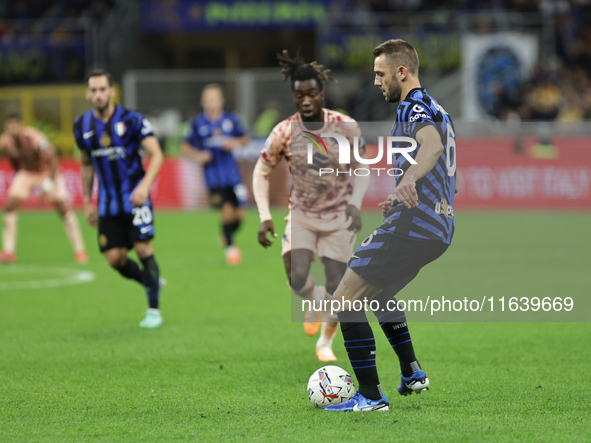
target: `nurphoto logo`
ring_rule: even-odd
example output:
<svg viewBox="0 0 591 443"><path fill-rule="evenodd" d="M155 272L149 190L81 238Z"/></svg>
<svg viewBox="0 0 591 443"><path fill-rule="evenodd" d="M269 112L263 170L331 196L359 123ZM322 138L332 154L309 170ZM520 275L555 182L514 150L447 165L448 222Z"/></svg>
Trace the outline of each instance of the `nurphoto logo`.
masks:
<svg viewBox="0 0 591 443"><path fill-rule="evenodd" d="M359 152L359 136L353 137L353 154L355 159L359 164L368 165L373 165L379 163L386 154L386 163L392 166L394 154L400 154L411 164L417 164L410 154L417 148L417 141L411 137L403 136L389 136L385 137L381 136L378 139L378 149L376 157L371 159L362 158ZM307 144L307 164L314 164L313 156L314 144L318 148L321 154L328 153L328 149L322 138L331 138L335 139L338 145L339 163L345 165L351 163L351 148L349 140L344 135L336 133L321 133L320 137L310 132L305 132L312 137L304 137L312 142ZM379 177L381 171L385 171L390 176L397 177L403 175L403 170L399 168L377 168L357 168L352 170L352 173L357 176L368 176L374 170ZM351 171L341 171L330 168L318 168L319 176L335 173L338 174L351 174Z"/></svg>

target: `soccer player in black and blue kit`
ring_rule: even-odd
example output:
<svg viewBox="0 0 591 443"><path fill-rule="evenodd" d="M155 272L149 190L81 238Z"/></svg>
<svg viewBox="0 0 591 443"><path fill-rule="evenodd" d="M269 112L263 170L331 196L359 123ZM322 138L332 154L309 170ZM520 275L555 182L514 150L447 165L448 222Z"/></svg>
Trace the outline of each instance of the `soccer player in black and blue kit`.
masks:
<svg viewBox="0 0 591 443"><path fill-rule="evenodd" d="M110 74L102 70L94 70L88 75L86 97L92 104L92 109L75 119L74 134L81 154L85 217L91 226L98 226L98 240L100 249L110 265L123 276L136 281L145 288L148 300L148 307L145 318L139 325L144 328L155 328L161 326L163 321L159 308L160 276L151 241L154 236L154 216L149 190L163 163L163 153L148 121L138 112L128 110L113 103L115 92ZM98 175L99 194L98 199L98 221L97 209L91 201L92 190L95 171ZM149 167L144 171L140 151L142 147L151 157ZM142 266L127 256L130 248L135 250Z"/></svg>
<svg viewBox="0 0 591 443"><path fill-rule="evenodd" d="M418 76L419 60L415 49L404 40L388 40L374 49L375 85L379 87L388 102L400 102L391 135L411 137L417 141L417 148L411 152L412 162L404 155L396 155L393 166L405 172L398 177L395 189L385 202L380 203L385 218L382 224L365 239L351 257L345 274L333 297L341 302L341 310L338 315L348 355L359 383L359 390L352 399L339 405L327 406L326 411L358 411L389 410L389 401L381 389L376 367L376 349L374 336L364 310L350 309L354 300L376 300L372 308L388 340L399 358L401 370L401 382L397 390L402 396L429 389L429 381L415 355L404 312L397 310L393 302L397 293L413 280L422 267L441 256L451 243L454 231L454 195L456 191L456 155L454 125L445 110L421 87Z"/></svg>
<svg viewBox="0 0 591 443"><path fill-rule="evenodd" d="M234 235L244 218L245 214L243 207L246 202L246 189L242 182L238 166L231 151L247 144L249 140L237 114L224 111L224 97L220 84L209 84L204 87L201 101L204 112L190 119L188 123L186 136L182 146L182 151L187 157L196 161L204 166L205 181L210 193L210 202L211 206L220 210L227 265L234 266L239 265L243 259L240 249L234 244Z"/></svg>

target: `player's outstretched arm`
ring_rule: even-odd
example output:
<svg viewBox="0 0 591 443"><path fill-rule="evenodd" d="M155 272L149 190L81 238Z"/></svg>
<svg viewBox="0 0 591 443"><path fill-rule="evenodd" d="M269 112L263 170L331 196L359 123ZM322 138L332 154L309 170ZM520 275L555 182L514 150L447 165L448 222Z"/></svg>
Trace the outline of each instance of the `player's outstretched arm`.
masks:
<svg viewBox="0 0 591 443"><path fill-rule="evenodd" d="M94 180L94 166L93 166L89 151L82 149L80 150L81 158L81 172L83 188L83 200L85 217L90 226L95 227L97 224L97 213L96 209L92 203L91 199Z"/></svg>
<svg viewBox="0 0 591 443"><path fill-rule="evenodd" d="M141 140L142 147L150 154L150 163L144 177L136 187L130 197L132 204L137 207L145 205L149 197L149 191L150 187L156 178L164 161L164 156L159 143L155 136L149 136Z"/></svg>
<svg viewBox="0 0 591 443"><path fill-rule="evenodd" d="M278 234L275 233L269 206L269 176L272 170L272 167L259 158L255 167L253 174L253 192L256 204L258 209L261 222L258 232L258 242L265 248L272 245L273 241L268 238L268 233L271 233L272 237L276 238Z"/></svg>
<svg viewBox="0 0 591 443"><path fill-rule="evenodd" d="M418 195L416 189L416 182L432 170L444 150L439 133L434 126L430 125L419 130L416 135L416 139L420 147L415 160L418 163L410 166L404 174L403 177L397 185L394 191L394 195L396 200L402 203L408 208L418 207Z"/></svg>

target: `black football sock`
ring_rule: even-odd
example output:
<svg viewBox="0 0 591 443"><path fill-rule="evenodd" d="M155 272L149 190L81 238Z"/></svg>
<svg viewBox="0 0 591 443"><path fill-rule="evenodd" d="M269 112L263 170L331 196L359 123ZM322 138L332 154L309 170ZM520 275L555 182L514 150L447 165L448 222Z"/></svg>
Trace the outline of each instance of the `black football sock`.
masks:
<svg viewBox="0 0 591 443"><path fill-rule="evenodd" d="M128 258L122 268L115 268L123 277L134 280L143 285L143 281L142 272L138 264L134 261Z"/></svg>
<svg viewBox="0 0 591 443"><path fill-rule="evenodd" d="M383 395L380 385L375 360L376 350L375 341L372 330L368 322L364 311L343 311L338 314L346 350L359 384L359 392L368 399L375 400L379 400Z"/></svg>
<svg viewBox="0 0 591 443"><path fill-rule="evenodd" d="M223 223L222 225L222 229L224 237L226 241L226 246L231 246L233 243L232 239L233 235L233 231L234 232L232 228L233 224L231 223Z"/></svg>
<svg viewBox="0 0 591 443"><path fill-rule="evenodd" d="M400 363L400 366L403 376L408 377L421 368L416 358L407 323L405 312L394 308L397 304L396 298L389 297L378 300L381 308L374 312L387 339L396 353Z"/></svg>
<svg viewBox="0 0 591 443"><path fill-rule="evenodd" d="M235 221L231 223L230 223L232 231L232 234L234 234L237 232L241 225L241 221Z"/></svg>
<svg viewBox="0 0 591 443"><path fill-rule="evenodd" d="M153 255L152 256L142 259L143 269L142 273L143 277L143 282L146 292L148 300L148 304L150 308L157 309L159 308L159 295L160 291L159 276L159 269Z"/></svg>

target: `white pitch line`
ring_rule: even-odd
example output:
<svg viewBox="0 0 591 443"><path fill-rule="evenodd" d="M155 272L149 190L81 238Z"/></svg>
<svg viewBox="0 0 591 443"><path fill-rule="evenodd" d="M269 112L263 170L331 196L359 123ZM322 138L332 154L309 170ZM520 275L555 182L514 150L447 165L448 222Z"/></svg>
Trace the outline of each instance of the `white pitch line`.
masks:
<svg viewBox="0 0 591 443"><path fill-rule="evenodd" d="M96 276L93 272L83 270L68 268L60 268L36 266L16 265L7 265L0 267L0 291L22 289L43 289L87 283L95 280ZM8 275L23 274L27 280L18 281L2 282L2 275ZM40 272L54 274L53 276L39 279L32 279L31 277Z"/></svg>

